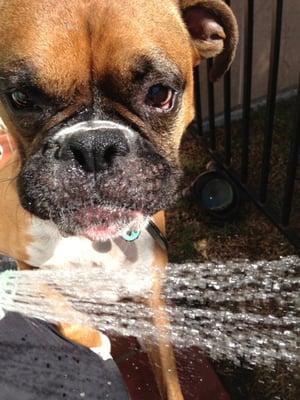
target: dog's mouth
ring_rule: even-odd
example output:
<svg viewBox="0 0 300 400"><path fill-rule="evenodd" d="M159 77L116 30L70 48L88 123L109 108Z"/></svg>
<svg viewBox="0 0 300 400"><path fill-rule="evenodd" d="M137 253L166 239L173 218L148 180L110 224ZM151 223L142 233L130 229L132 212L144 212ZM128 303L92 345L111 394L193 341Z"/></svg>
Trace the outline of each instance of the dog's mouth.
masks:
<svg viewBox="0 0 300 400"><path fill-rule="evenodd" d="M67 232L73 234L77 234L84 236L93 241L105 240L122 235L129 231L140 231L144 225L147 218L139 211L133 211L120 208L116 208L100 206L90 206L73 212L71 217L73 221L73 230L75 226L75 232Z"/></svg>
<svg viewBox="0 0 300 400"><path fill-rule="evenodd" d="M54 169L46 165L39 164L39 168L28 163L30 168L25 168L18 178L18 187L21 203L26 210L41 219L53 221L64 236L84 236L93 241L103 241L120 236L130 230L141 230L145 227L147 219L159 211L166 209L178 199L178 174L170 170L160 177L147 172L152 168L148 165L139 171L138 166L131 168L131 174L119 173L99 176L96 180L85 176L77 170L67 173L61 168L55 171L55 176L51 175Z"/></svg>

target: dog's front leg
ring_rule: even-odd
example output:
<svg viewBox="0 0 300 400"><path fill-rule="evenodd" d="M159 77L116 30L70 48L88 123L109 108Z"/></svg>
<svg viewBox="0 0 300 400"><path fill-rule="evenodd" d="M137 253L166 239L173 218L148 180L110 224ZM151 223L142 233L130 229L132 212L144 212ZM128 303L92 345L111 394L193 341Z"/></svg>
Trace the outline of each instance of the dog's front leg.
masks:
<svg viewBox="0 0 300 400"><path fill-rule="evenodd" d="M169 320L165 309L165 305L161 298L161 273L157 272L155 274L155 281L153 287L153 293L149 301L149 305L153 314L152 320L153 324L156 329L157 337L155 340L145 338L143 342L143 346L147 352L156 380L162 400L184 400L180 386L173 349L171 344L168 340L168 332L170 328Z"/></svg>
<svg viewBox="0 0 300 400"><path fill-rule="evenodd" d="M70 341L88 348L100 356L105 360L111 358L110 353L110 342L107 336L95 329L87 326L83 326L78 324L73 324L61 323L56 326L56 331L64 337Z"/></svg>
<svg viewBox="0 0 300 400"><path fill-rule="evenodd" d="M151 296L147 300L152 313L152 322L156 330L157 336L154 341L152 338L145 338L142 344L147 353L152 369L154 373L161 397L165 400L184 400L180 385L179 379L177 371L176 362L172 346L168 339L169 328L171 330L169 319L166 311L165 304L162 298L162 281L168 261L167 253L157 245L155 252L155 266ZM163 212L155 215L154 219L155 223L159 228L161 232L165 232L165 217Z"/></svg>
<svg viewBox="0 0 300 400"><path fill-rule="evenodd" d="M81 325L76 322L79 320L84 320L85 317L80 313L74 310L72 306L64 295L60 293L46 284L42 284L40 288L45 297L53 302L53 313L62 320L64 319L65 315L68 315L70 319L74 320L74 323L57 323L55 327L58 333L65 338L70 341L83 346L89 348L99 355L104 359L110 358L110 342L107 336L92 327L88 326L88 319L87 321L87 325ZM29 270L33 267L21 262L17 262L19 270Z"/></svg>
<svg viewBox="0 0 300 400"><path fill-rule="evenodd" d="M89 326L87 320L87 325L76 324L76 322L72 323L59 323L55 326L58 333L70 341L88 348L95 352L105 360L110 358L111 347L110 342L108 337L99 331ZM53 289L48 287L45 287L48 297L54 300L57 315L62 315L62 320L64 313L68 313L73 316L74 321L85 318L82 314L75 311L65 298L65 297Z"/></svg>

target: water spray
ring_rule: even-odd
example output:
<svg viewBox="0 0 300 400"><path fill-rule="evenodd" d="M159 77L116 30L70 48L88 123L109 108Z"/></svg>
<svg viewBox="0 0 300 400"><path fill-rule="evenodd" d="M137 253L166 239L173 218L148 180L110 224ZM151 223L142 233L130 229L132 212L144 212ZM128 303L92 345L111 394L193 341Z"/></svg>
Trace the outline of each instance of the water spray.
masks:
<svg viewBox="0 0 300 400"><path fill-rule="evenodd" d="M168 338L176 347L185 349L190 346L197 346L215 360L228 360L238 365L242 361L252 365L274 366L278 361L282 361L291 369L299 363L297 348L300 327L299 304L299 285L300 258L294 257L287 257L276 261L215 263L197 264L192 263L180 264L169 264L162 279L163 283L162 294L171 323ZM100 268L86 269L77 270L40 269L29 271L20 271L10 270L0 273L0 309L4 313L11 311L51 322L67 322L92 326L104 332L127 336L135 336L138 340L151 335L154 341L158 334L151 320L154 311L148 307L146 299L151 293L145 294L145 299L137 299L133 298L119 276L110 276ZM49 290L58 295L49 297Z"/></svg>

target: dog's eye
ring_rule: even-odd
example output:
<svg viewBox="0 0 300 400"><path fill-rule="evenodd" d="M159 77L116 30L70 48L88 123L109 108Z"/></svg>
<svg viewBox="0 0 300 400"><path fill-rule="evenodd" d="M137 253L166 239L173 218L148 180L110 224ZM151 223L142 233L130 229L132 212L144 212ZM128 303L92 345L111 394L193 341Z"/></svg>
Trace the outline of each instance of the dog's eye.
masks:
<svg viewBox="0 0 300 400"><path fill-rule="evenodd" d="M22 91L15 91L11 93L10 94L10 100L12 104L15 108L20 109L32 108L34 105L34 103L30 97L26 92Z"/></svg>
<svg viewBox="0 0 300 400"><path fill-rule="evenodd" d="M170 110L173 106L175 93L174 90L169 87L159 84L158 84L151 87L150 88L147 95L146 100L146 104L161 110L166 111Z"/></svg>

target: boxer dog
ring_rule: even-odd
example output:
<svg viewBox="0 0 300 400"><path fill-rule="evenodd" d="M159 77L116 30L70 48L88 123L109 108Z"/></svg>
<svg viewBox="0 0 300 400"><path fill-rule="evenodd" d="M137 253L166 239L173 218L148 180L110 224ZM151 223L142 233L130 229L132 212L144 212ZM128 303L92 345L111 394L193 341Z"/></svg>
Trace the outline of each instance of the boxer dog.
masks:
<svg viewBox="0 0 300 400"><path fill-rule="evenodd" d="M0 0L0 115L16 143L17 151L0 172L0 252L15 258L20 268L86 268L100 266L107 269L107 274L117 274L132 296L147 297L147 302L154 311L153 323L161 334L155 343L149 340L144 342L163 399L183 400L172 349L166 340L167 318L162 311L163 304L160 297L161 275L156 272L158 266L162 271L167 262L164 234L164 210L176 201L180 177L179 150L182 134L193 118L193 68L204 58L216 57L209 77L215 81L229 68L235 53L238 37L236 21L229 7L220 0ZM97 351L106 344L105 337L91 327L75 325L59 324L58 331L67 338ZM57 296L49 290L48 297Z"/></svg>

